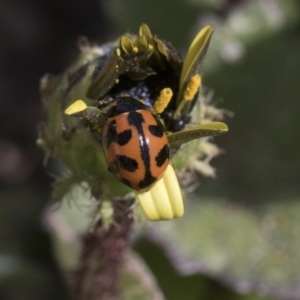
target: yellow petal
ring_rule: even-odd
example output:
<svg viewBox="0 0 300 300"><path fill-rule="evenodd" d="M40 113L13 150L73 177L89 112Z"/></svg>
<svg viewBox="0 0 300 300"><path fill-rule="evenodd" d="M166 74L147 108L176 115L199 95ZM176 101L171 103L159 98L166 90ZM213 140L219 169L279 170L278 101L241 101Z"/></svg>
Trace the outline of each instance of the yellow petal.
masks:
<svg viewBox="0 0 300 300"><path fill-rule="evenodd" d="M70 115L71 115L84 111L87 107L87 106L84 101L80 100L78 100L76 101L72 104L65 110L65 114Z"/></svg>
<svg viewBox="0 0 300 300"><path fill-rule="evenodd" d="M181 191L180 188L177 178L177 177L173 168L171 165L169 165L163 177L163 180L166 188L168 192L170 203L172 207L173 213L173 218L177 218L182 217L184 213L184 209Z"/></svg>
<svg viewBox="0 0 300 300"><path fill-rule="evenodd" d="M148 218L153 221L170 220L181 217L184 213L184 209L181 192L177 178L173 168L171 165L169 165L162 178L156 182L150 190L145 192L137 192L137 197L140 203Z"/></svg>
<svg viewBox="0 0 300 300"><path fill-rule="evenodd" d="M154 202L153 201L150 191L145 191L147 192L138 192L137 195L138 200L144 211L149 219L153 221L160 220L160 217L157 210Z"/></svg>
<svg viewBox="0 0 300 300"><path fill-rule="evenodd" d="M157 213L160 217L160 219L165 220L170 220L174 218L173 211L170 201L168 191L166 188L165 184L163 179L161 179L150 189L150 193L152 197L152 200L156 208Z"/></svg>

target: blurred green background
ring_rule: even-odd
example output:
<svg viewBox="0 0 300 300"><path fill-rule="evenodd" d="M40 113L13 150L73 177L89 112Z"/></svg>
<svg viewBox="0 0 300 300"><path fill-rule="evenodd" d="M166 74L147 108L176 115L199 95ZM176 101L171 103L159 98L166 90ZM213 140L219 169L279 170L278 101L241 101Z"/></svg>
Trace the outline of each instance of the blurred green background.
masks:
<svg viewBox="0 0 300 300"><path fill-rule="evenodd" d="M187 211L183 219L149 225L145 231L135 242L134 248L144 258L168 300L225 299L300 299L300 204L300 166L299 151L300 143L297 119L300 109L300 6L297 0L248 1L244 0L164 0L91 1L87 4L80 0L66 1L2 0L0 4L0 108L0 299L10 300L23 299L66 299L66 292L61 273L55 261L53 247L44 223L43 212L50 199L52 177L43 168L43 154L35 145L38 124L43 118L38 90L39 80L45 72L60 73L79 55L75 44L79 35L86 35L90 40L103 43L126 32L136 32L141 23L146 22L153 32L170 41L184 52L199 29L207 23L213 24L216 29L202 71L204 85L214 94L213 101L220 107L235 113L225 120L230 129L229 133L215 140L226 152L211 163L217 168L217 180L199 177L201 184L193 195L188 195Z"/></svg>

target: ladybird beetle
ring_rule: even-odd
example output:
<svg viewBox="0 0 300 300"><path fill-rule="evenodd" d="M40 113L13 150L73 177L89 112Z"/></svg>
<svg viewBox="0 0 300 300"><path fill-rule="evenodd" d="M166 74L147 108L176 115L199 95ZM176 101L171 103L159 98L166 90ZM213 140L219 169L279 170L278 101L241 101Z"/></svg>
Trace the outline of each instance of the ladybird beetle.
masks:
<svg viewBox="0 0 300 300"><path fill-rule="evenodd" d="M199 72L213 32L213 26L209 25L202 29L192 42L185 59L183 61L178 50L170 43L152 34L150 30L146 24L142 24L135 40L128 36L122 36L118 46L111 46L109 51L103 50L102 55L90 61L83 70L80 68L72 78L69 89L77 82L83 78L83 71L88 73L90 83L85 96L93 106L88 106L83 100L78 100L66 109L66 114L76 116L83 120L85 125L89 125L97 140L101 142L108 169L124 184L138 191L148 191L154 183L162 177L172 158L183 144L195 139L207 136L212 136L228 131L227 126L223 123L215 122L190 126L192 117L191 112L198 99L199 90L201 86L201 78ZM157 116L163 120L164 127Z"/></svg>
<svg viewBox="0 0 300 300"><path fill-rule="evenodd" d="M134 189L139 191L148 190L154 182L161 178L169 163L169 143L163 126L157 116L150 111L142 102L128 96L124 96L113 100L107 107L104 112L106 119L103 126L101 140L105 158L108 164L108 168L121 182Z"/></svg>

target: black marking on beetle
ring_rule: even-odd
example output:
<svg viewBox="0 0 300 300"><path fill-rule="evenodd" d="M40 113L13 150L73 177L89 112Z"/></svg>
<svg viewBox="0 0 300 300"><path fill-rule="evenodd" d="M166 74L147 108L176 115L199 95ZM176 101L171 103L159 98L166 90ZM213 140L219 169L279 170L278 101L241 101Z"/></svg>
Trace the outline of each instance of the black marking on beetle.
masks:
<svg viewBox="0 0 300 300"><path fill-rule="evenodd" d="M157 137L162 137L164 133L164 132L161 127L162 126L156 125L149 125L148 128L152 135L156 136Z"/></svg>
<svg viewBox="0 0 300 300"><path fill-rule="evenodd" d="M142 115L142 114L136 111L129 112L128 119L129 124L133 126L137 129L139 138L140 150L141 155L145 168L145 174L143 180L140 181L139 186L142 189L146 188L154 182L155 182L157 178L153 177L151 173L150 166L150 152L146 137L142 127L142 123L146 121L144 119Z"/></svg>
<svg viewBox="0 0 300 300"><path fill-rule="evenodd" d="M119 133L117 137L117 141L116 142L121 146L125 145L130 141L132 137L132 133L131 129L127 129L127 130L122 131L124 132Z"/></svg>
<svg viewBox="0 0 300 300"><path fill-rule="evenodd" d="M156 181L158 179L155 177L153 177L150 171L150 170L145 169L147 170L146 171L144 179L139 182L139 187L142 189L144 189L148 187Z"/></svg>
<svg viewBox="0 0 300 300"><path fill-rule="evenodd" d="M159 167L161 167L169 157L169 147L166 143L163 148L160 150L158 154L155 158L156 162L156 165Z"/></svg>
<svg viewBox="0 0 300 300"><path fill-rule="evenodd" d="M114 142L121 146L125 145L129 142L132 137L132 133L131 129L124 130L123 132L119 133L117 133L116 126L116 121L114 120L109 123L106 135L103 139L103 143L104 147L108 148L112 142Z"/></svg>
<svg viewBox="0 0 300 300"><path fill-rule="evenodd" d="M110 102L115 103L115 105L111 105L108 109L106 113L108 117L111 117L116 116L121 114L135 111L139 110L143 110L147 108L142 102L131 97L124 96L116 98ZM107 104L107 102L103 104L104 108Z"/></svg>
<svg viewBox="0 0 300 300"><path fill-rule="evenodd" d="M131 182L127 179L125 178L120 178L120 181L123 182L123 183L131 188L132 188Z"/></svg>
<svg viewBox="0 0 300 300"><path fill-rule="evenodd" d="M125 155L117 155L116 158L119 162L119 167L126 170L126 171L133 172L138 168L138 164L136 160L129 157Z"/></svg>
<svg viewBox="0 0 300 300"><path fill-rule="evenodd" d="M145 122L144 118L142 114L136 111L130 111L128 114L128 119L129 125L135 126L136 127L138 131L143 131L141 123Z"/></svg>
<svg viewBox="0 0 300 300"><path fill-rule="evenodd" d="M107 133L106 134L103 138L103 146L107 148L108 148L111 143L115 141L116 141L118 133L117 134L116 126L116 122L117 121L113 120L108 125Z"/></svg>
<svg viewBox="0 0 300 300"><path fill-rule="evenodd" d="M132 111L128 113L128 121L129 125L131 125L135 127L138 132L139 141L141 157L145 166L145 170L150 172L150 152L149 147L142 125L145 121L141 113L140 113L136 111Z"/></svg>

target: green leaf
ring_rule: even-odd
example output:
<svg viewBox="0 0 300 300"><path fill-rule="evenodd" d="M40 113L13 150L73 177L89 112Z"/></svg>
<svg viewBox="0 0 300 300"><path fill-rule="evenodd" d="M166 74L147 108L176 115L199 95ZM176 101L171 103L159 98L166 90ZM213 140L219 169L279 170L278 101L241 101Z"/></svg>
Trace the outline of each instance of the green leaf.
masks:
<svg viewBox="0 0 300 300"><path fill-rule="evenodd" d="M205 137L218 135L219 134L224 133L228 131L228 129L227 125L221 122L211 122L213 123L209 123L198 125L190 129L185 130L178 132L169 134L168 136L168 140L170 145L171 150L171 154L174 155L175 153L182 144L189 142L193 140Z"/></svg>
<svg viewBox="0 0 300 300"><path fill-rule="evenodd" d="M211 24L201 29L201 30L194 39L187 53L182 70L180 80L180 89L183 89L185 84L187 83L191 76L197 74L203 62L206 52L208 48L209 44L214 28ZM182 99L178 99L179 101Z"/></svg>
<svg viewBox="0 0 300 300"><path fill-rule="evenodd" d="M183 97L184 92L187 88L190 80L194 75L199 74L199 72L206 54L214 28L213 26L209 25L202 29L194 39L188 51L185 59L183 65L180 78L179 87L179 91L177 99L177 106L176 113L179 117L179 115L187 115L190 111L193 105L193 101L186 101Z"/></svg>
<svg viewBox="0 0 300 300"><path fill-rule="evenodd" d="M157 285L154 277L149 269L146 265L137 254L128 251L125 256L125 259L121 274L120 281L120 293L121 299L128 300L163 300L165 299L162 293Z"/></svg>
<svg viewBox="0 0 300 300"><path fill-rule="evenodd" d="M186 206L185 216L177 220L152 225L156 231L154 242L158 241L164 248L177 269L183 274L206 273L238 289L243 285L245 290L258 292L263 290L271 295L286 295L297 288L296 284L299 279L300 252L298 251L300 247L299 225L300 203L298 199L282 203L270 203L257 212L248 209L222 200L210 199L197 199ZM152 232L150 237L154 237Z"/></svg>

